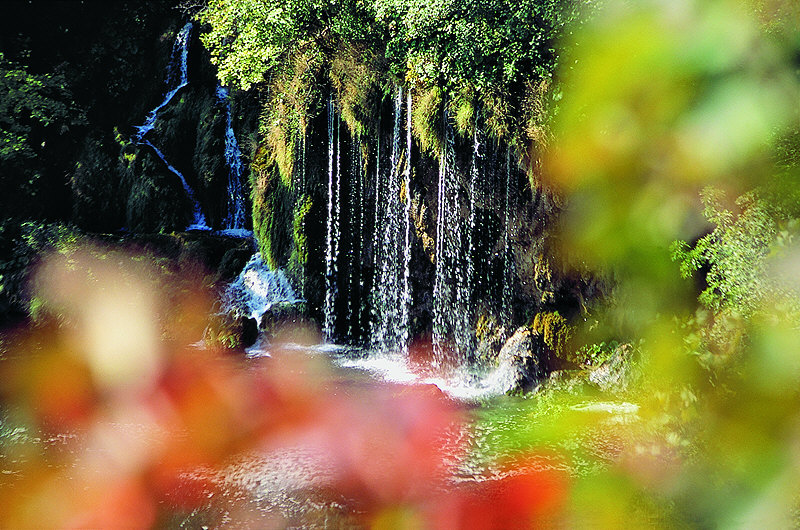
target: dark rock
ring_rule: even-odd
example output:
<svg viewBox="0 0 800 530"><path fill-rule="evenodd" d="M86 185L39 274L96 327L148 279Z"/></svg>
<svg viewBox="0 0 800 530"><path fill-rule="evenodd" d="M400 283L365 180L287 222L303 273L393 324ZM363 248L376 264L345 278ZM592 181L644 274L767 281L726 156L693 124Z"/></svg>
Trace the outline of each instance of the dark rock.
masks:
<svg viewBox="0 0 800 530"><path fill-rule="evenodd" d="M219 263L216 276L217 281L229 282L234 280L243 269L253 254L253 249L248 245L228 249L223 256Z"/></svg>
<svg viewBox="0 0 800 530"><path fill-rule="evenodd" d="M241 345L246 348L252 346L257 340L259 331L258 328L258 324L254 318L244 317L240 317L241 335Z"/></svg>
<svg viewBox="0 0 800 530"><path fill-rule="evenodd" d="M264 333L264 337L268 342L272 342L277 336L285 333L292 334L293 330L301 330L313 324L307 315L307 309L305 304L295 303L281 303L275 305L263 314L258 328Z"/></svg>

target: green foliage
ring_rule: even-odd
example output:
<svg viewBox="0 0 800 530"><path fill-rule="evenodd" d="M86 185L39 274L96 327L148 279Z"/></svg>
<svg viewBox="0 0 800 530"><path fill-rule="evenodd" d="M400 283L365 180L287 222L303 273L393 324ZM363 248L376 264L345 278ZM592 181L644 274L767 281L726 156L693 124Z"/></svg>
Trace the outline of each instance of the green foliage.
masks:
<svg viewBox="0 0 800 530"><path fill-rule="evenodd" d="M66 134L72 127L86 123L82 113L75 105L63 75L51 74L38 75L30 74L24 66L16 67L5 60L0 53L0 161L7 163L15 159L35 157L41 147L40 142L45 137L46 131L53 130L58 134Z"/></svg>
<svg viewBox="0 0 800 530"><path fill-rule="evenodd" d="M542 86L541 81L551 78L558 61L554 43L568 25L578 19L583 2L577 0L513 1L437 0L432 2L384 0L373 3L360 0L337 1L329 0L285 0L269 6L254 0L214 0L197 16L210 29L201 37L219 71L221 82L246 89L254 85L270 84L270 127L279 127L285 140L272 142L284 174L289 167L291 128L281 121L292 113L275 108L286 105L305 119L314 106L286 104L274 94L302 101L297 90L287 90L287 72L298 69L292 63L312 50L322 58L320 67L329 73L343 118L353 133L360 136L371 130L383 88L402 82L423 93L418 98L426 112L435 107L435 98L450 100L459 132L465 133L478 106L485 108L485 122L491 134L514 142L524 152L525 124L539 117L524 115L531 107L527 93ZM415 124L415 133L425 151L433 152L442 145L434 139L429 121ZM440 91L432 100L431 86ZM417 120L430 117L415 113Z"/></svg>
<svg viewBox="0 0 800 530"><path fill-rule="evenodd" d="M318 48L311 47L291 57L291 61L275 75L270 84L268 99L264 106L260 124L260 135L265 139L268 150L263 152L267 165L275 166L285 185L290 187L294 170L296 149L306 132L310 118L320 106L322 94L319 81L322 68L323 57Z"/></svg>
<svg viewBox="0 0 800 530"><path fill-rule="evenodd" d="M480 89L513 87L531 76L542 78L551 76L556 63L555 40L564 26L577 17L580 2L552 0L545 1L531 0L516 2L505 0L478 1L474 0L447 0L425 1L380 0L377 4L377 18L391 29L391 33L387 48L387 56L398 76L402 76L408 66L423 83L443 83L450 88L465 82L471 83Z"/></svg>
<svg viewBox="0 0 800 530"><path fill-rule="evenodd" d="M598 366L610 359L613 354L615 349L619 347L619 343L615 341L603 342L590 344L582 346L573 354L571 360L581 365L594 366Z"/></svg>
<svg viewBox="0 0 800 530"><path fill-rule="evenodd" d="M687 278L706 266L705 279L707 286L698 297L704 306L713 310L730 309L745 316L750 315L769 298L775 298L777 286L770 282L767 273L767 259L777 241L779 226L769 213L764 202L758 199L754 193L743 195L735 203L740 209L738 215L721 205L725 195L718 189L708 188L703 193L704 215L714 225L714 229L691 246L682 241L673 244L673 259L679 262L683 277Z"/></svg>
<svg viewBox="0 0 800 530"><path fill-rule="evenodd" d="M29 72L25 66L11 64L0 52L0 173L3 177L4 195L0 202L6 216L28 217L32 215L41 215L42 197L53 190L49 188L52 179L64 177L54 175L50 168L54 161L48 159L48 155L69 155L60 152L64 145L70 142L70 133L86 123L84 114L75 103L63 75L57 74L34 74Z"/></svg>
<svg viewBox="0 0 800 530"><path fill-rule="evenodd" d="M15 227L13 238L13 248L0 255L0 324L4 323L5 318L25 316L35 318L40 314L41 302L30 294L29 283L34 266L43 255L55 252L68 255L78 248L81 233L72 226L58 223L45 223L26 221ZM6 228L0 231L0 242L5 237Z"/></svg>
<svg viewBox="0 0 800 530"><path fill-rule="evenodd" d="M643 497L671 506L677 522L687 526L792 526L796 521L798 467L792 463L798 437L789 434L798 420L798 298L796 230L797 200L793 138L798 127L796 49L784 47L739 1L612 2L576 37L563 72L563 91L543 175L566 194L567 206L562 219L561 244L584 264L613 271L617 286L614 301L602 317L604 336L641 337L642 384L632 396L638 406L638 419L631 426L611 469L576 489L573 501L577 508L603 498L603 511L581 514L579 526L611 527L629 523L629 499ZM680 274L697 276L701 304L688 284L674 281ZM672 253L681 270L664 253L675 238ZM623 318L631 323L624 334L616 333ZM704 212L696 196L703 190Z"/></svg>
<svg viewBox="0 0 800 530"><path fill-rule="evenodd" d="M476 109L475 92L471 86L467 86L457 93L450 102L450 112L453 117L456 129L460 134L465 135L473 131L476 124Z"/></svg>
<svg viewBox="0 0 800 530"><path fill-rule="evenodd" d="M377 118L380 114L380 88L382 72L379 67L377 58L372 50L347 46L336 53L331 63L330 72L331 81L337 95L341 116L351 131L355 136L362 137L375 132L377 125Z"/></svg>
<svg viewBox="0 0 800 530"><path fill-rule="evenodd" d="M200 37L211 53L212 62L217 65L220 79L224 84L244 89L265 81L273 69L280 68L291 55L310 46L318 46L331 50L337 49L336 42L370 42L373 37L372 24L374 17L372 3L362 0L285 0L269 5L257 0L212 0L198 16L199 20L210 27L210 31Z"/></svg>

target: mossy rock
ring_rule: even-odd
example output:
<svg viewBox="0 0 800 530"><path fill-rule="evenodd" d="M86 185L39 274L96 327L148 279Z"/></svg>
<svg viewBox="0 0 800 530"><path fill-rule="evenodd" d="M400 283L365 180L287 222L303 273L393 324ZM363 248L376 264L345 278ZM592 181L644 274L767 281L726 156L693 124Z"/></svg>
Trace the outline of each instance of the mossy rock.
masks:
<svg viewBox="0 0 800 530"><path fill-rule="evenodd" d="M217 268L216 281L232 282L241 272L253 254L253 250L248 246L228 249L223 256Z"/></svg>
<svg viewBox="0 0 800 530"><path fill-rule="evenodd" d="M568 353L570 350L570 343L575 330L557 310L552 312L543 312L537 313L534 317L530 327L532 331L541 336L543 343L546 347L547 358L545 360L549 370L560 368L564 361L574 361Z"/></svg>
<svg viewBox="0 0 800 530"><path fill-rule="evenodd" d="M255 343L258 336L258 325L254 319L231 312L224 312L212 315L204 334L204 341L207 347L214 349L219 349L235 351L241 351Z"/></svg>
<svg viewBox="0 0 800 530"><path fill-rule="evenodd" d="M308 306L304 303L287 303L276 304L263 315L259 324L259 329L263 334L264 339L268 342L273 342L279 335L284 341L288 337L292 342L295 335L305 334L307 329L312 328L316 328L316 324L308 317Z"/></svg>
<svg viewBox="0 0 800 530"><path fill-rule="evenodd" d="M128 191L126 205L126 227L132 232L156 232L182 230L188 225L192 215L192 206L178 177L167 169L163 162L153 153L151 148L143 146L129 146L123 152L120 161L120 171L127 185Z"/></svg>
<svg viewBox="0 0 800 530"><path fill-rule="evenodd" d="M477 346L475 355L477 363L487 366L496 366L498 361L498 357L508 337L509 332L504 325L500 323L496 316L484 311L478 318L475 327L475 331Z"/></svg>

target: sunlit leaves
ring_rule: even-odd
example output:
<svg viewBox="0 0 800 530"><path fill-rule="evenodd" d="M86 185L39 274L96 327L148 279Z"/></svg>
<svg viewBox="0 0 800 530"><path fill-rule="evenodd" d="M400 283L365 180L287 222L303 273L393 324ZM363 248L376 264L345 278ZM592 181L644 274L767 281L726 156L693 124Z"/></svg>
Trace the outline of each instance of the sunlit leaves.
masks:
<svg viewBox="0 0 800 530"><path fill-rule="evenodd" d="M0 161L10 161L16 158L32 158L41 148L40 143L44 140L43 129L55 128L55 135L65 134L70 127L84 123L84 118L72 100L72 95L66 87L64 76L52 74L36 75L29 73L24 67L17 67L6 62L0 53Z"/></svg>
<svg viewBox="0 0 800 530"><path fill-rule="evenodd" d="M347 42L358 42L372 38L372 5L362 0L350 0L343 2L328 0L286 0L276 3L270 3L257 0L213 0L198 16L201 22L209 25L210 30L200 36L204 44L210 51L212 60L218 68L218 76L223 83L245 89L262 82L295 53L303 50L310 45L337 48L337 39Z"/></svg>

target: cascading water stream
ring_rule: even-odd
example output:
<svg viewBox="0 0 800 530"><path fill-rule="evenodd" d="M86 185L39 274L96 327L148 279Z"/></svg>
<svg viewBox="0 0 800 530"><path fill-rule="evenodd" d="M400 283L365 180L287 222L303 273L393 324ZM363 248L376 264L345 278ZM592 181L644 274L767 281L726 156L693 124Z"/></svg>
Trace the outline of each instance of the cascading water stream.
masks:
<svg viewBox="0 0 800 530"><path fill-rule="evenodd" d="M226 112L225 157L229 170L229 178L227 190L227 212L223 224L225 230L244 230L246 221L246 206L242 183L242 176L243 172L241 158L241 153L232 125L232 119L230 103L228 97L228 89L218 85L216 92L219 101L225 104Z"/></svg>
<svg viewBox="0 0 800 530"><path fill-rule="evenodd" d="M137 143L149 146L164 163L172 173L178 176L187 195L192 203L193 213L193 220L187 230L210 230L194 193L183 175L167 161L163 153L153 145L150 141L145 139L145 135L153 129L159 113L173 98L177 92L188 84L188 50L191 32L193 27L192 23L187 23L178 34L174 43L166 80L167 91L161 103L148 114L143 125L135 127L137 131L135 138Z"/></svg>
<svg viewBox="0 0 800 530"><path fill-rule="evenodd" d="M408 283L408 268L410 236L409 230L410 202L410 172L407 153L402 151L403 91L398 89L394 101L394 116L392 142L389 167L378 173L377 187L383 192L376 195L376 219L375 232L376 278L372 294L374 318L371 341L374 348L385 351L397 351L406 349L408 338L408 302L410 298Z"/></svg>
<svg viewBox="0 0 800 530"><path fill-rule="evenodd" d="M339 215L340 211L339 198L340 183L339 181L338 116L335 111L334 102L332 96L328 103L328 199L326 247L326 290L324 312L324 325L323 330L326 340L330 341L334 338L335 326L335 307L337 298L338 264ZM336 137L334 137L334 129L336 129Z"/></svg>
<svg viewBox="0 0 800 530"><path fill-rule="evenodd" d="M228 310L235 309L242 314L259 322L264 314L277 304L286 303L294 304L303 302L303 300L297 297L284 273L280 270L272 270L263 261L260 253L256 253L245 266L236 281L230 284L223 295L223 306Z"/></svg>
<svg viewBox="0 0 800 530"><path fill-rule="evenodd" d="M347 336L351 339L356 338L356 331L353 326L355 319L355 299L357 295L356 286L356 278L359 246L357 245L360 235L356 233L359 225L358 219L363 212L356 206L360 206L360 180L357 147L358 139L352 133L350 138L349 179L349 214L346 218L347 236L347 241L349 245L349 250L345 255L347 259L347 294L346 298L347 312Z"/></svg>
<svg viewBox="0 0 800 530"><path fill-rule="evenodd" d="M192 203L193 207L193 220L191 225L187 227L187 230L209 230L204 216L201 210L198 202L191 188L181 173L168 162L162 152L157 148L148 140L141 140L142 143L152 148L156 155L162 160L169 170L179 178L186 194Z"/></svg>
<svg viewBox="0 0 800 530"><path fill-rule="evenodd" d="M476 112L471 155L469 189L469 213L467 233L466 270L466 276L464 281L465 301L469 307L471 294L474 290L475 266L473 258L475 249L475 240L476 216L477 210L476 205L477 199L476 195L480 179L481 157L481 147L479 131L479 112Z"/></svg>
<svg viewBox="0 0 800 530"><path fill-rule="evenodd" d="M400 320L402 347L407 350L410 335L410 315L412 299L410 280L411 248L411 235L412 224L411 215L412 201L411 178L412 146L412 96L410 90L407 95L406 112L406 143L404 176L405 220L405 240L403 256L403 297L401 307L401 316Z"/></svg>
<svg viewBox="0 0 800 530"><path fill-rule="evenodd" d="M512 237L514 229L512 215L512 198L514 194L512 175L512 165L511 148L509 147L506 152L506 157L505 172L506 180L505 184L504 231L503 235L504 241L504 259L503 278L502 301L502 316L505 322L510 322L512 315L513 289L514 267L515 267L513 251L511 247Z"/></svg>
<svg viewBox="0 0 800 530"><path fill-rule="evenodd" d="M443 131L444 141L439 170L437 232L434 295L433 340L435 362L442 366L448 356L448 348L452 353L459 365L464 362L472 348L473 338L471 327L470 287L472 282L469 263L472 258L462 246L463 239L468 227L464 226L461 210L462 194L457 175L454 132L445 111L443 118Z"/></svg>
<svg viewBox="0 0 800 530"><path fill-rule="evenodd" d="M148 114L143 125L135 127L137 131L136 139L140 140L153 128L159 113L172 99L178 91L188 84L188 48L193 24L190 22L185 25L178 34L174 43L170 61L168 68L166 82L167 86L165 95L161 103L152 110Z"/></svg>

